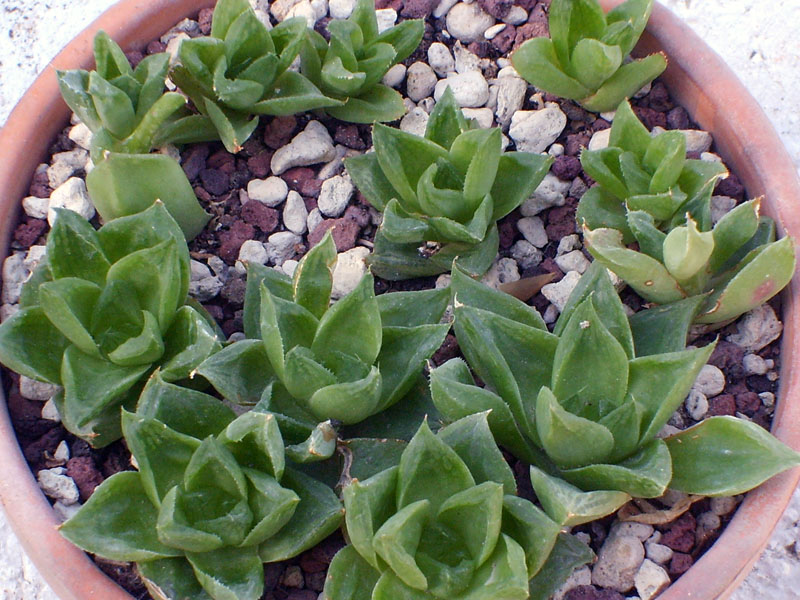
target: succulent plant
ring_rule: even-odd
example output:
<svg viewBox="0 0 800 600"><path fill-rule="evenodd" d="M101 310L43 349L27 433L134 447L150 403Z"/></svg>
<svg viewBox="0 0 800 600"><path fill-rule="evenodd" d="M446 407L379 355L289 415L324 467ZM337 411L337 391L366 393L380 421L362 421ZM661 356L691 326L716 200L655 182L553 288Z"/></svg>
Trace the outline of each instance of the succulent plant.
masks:
<svg viewBox="0 0 800 600"><path fill-rule="evenodd" d="M548 171L553 158L530 152L502 152L501 129L473 129L456 103L452 91L448 89L431 113L424 138L376 123L373 130L374 152L345 160L346 167L357 187L375 208L384 212L383 222L377 234L371 264L375 274L387 279L397 279L436 274L449 270L454 258L458 257L458 265L477 276L487 270L497 254L499 240L495 222L520 205L535 189Z"/></svg>
<svg viewBox="0 0 800 600"><path fill-rule="evenodd" d="M259 123L257 115L287 115L341 103L325 96L307 79L289 68L297 56L306 30L305 18L289 18L270 30L259 20L247 0L220 0L213 11L211 35L182 41L178 51L179 63L170 70L170 77L193 102L196 108L212 122L227 150L232 153L237 153Z"/></svg>
<svg viewBox="0 0 800 600"><path fill-rule="evenodd" d="M398 402L410 389L421 372L424 363L442 343L449 328L449 324L438 324L449 300L448 289L375 295L372 274L366 274L354 290L331 305L332 271L336 258L336 248L329 232L300 262L292 279L260 265L249 265L244 315L244 330L249 339L232 345L207 360L198 369L226 398L243 403L259 403L277 415L287 439L304 438L321 422L333 419L347 425L360 422Z"/></svg>
<svg viewBox="0 0 800 600"><path fill-rule="evenodd" d="M60 533L82 549L114 561L133 561L153 597L168 599L258 600L264 591L263 563L288 559L320 542L337 528L342 519L342 506L333 490L287 465L282 437L274 415L252 411L237 416L220 401L206 394L165 383L157 371L144 389L135 413L123 411L122 429L138 470L119 472L103 482L79 511L61 526Z"/></svg>
<svg viewBox="0 0 800 600"><path fill-rule="evenodd" d="M658 434L685 397L716 344L684 350L687 331L702 298L694 298L627 317L604 267L595 261L579 281L551 334L535 311L520 301L483 286L456 270L453 275L456 337L469 364L486 384L487 388L476 387L466 363L456 358L431 372L431 390L435 406L450 420L490 409L489 423L498 442L532 465L532 483L547 513L561 524L573 524L611 513L631 497L658 497L670 486L684 491L712 495L742 492L798 462L799 455L750 422L737 419L720 424L713 417L664 441Z"/></svg>
<svg viewBox="0 0 800 600"><path fill-rule="evenodd" d="M346 530L350 544L341 550L332 561L323 593L325 600L373 599L378 600L414 599L491 600L502 598L523 600L529 597L529 581L541 568L555 544L560 527L531 502L516 496L516 484L512 473L495 444L483 413L460 420L434 434L424 422L403 452L397 465L379 472L363 481L355 479L343 488Z"/></svg>
<svg viewBox="0 0 800 600"><path fill-rule="evenodd" d="M172 381L186 380L194 368L222 346L206 312L186 303L189 280L189 253L179 227L160 202L143 212L111 221L98 230L76 213L60 208L48 237L46 254L24 287L19 311L0 325L0 362L19 373L35 379L63 386L54 398L64 427L98 448L120 438L120 406L133 407L145 380L155 366L160 366L162 378Z"/></svg>
<svg viewBox="0 0 800 600"><path fill-rule="evenodd" d="M184 96L175 92L163 93L170 56L166 53L153 54L145 58L133 70L121 48L102 30L94 38L95 71L75 70L59 71L57 75L62 96L71 109L92 132L90 153L95 166L87 176L87 189L97 210L106 221L145 210L157 199L161 200L181 227L187 239L195 237L203 228L210 217L200 206L180 165L171 157L161 154L149 154L152 148L175 142L202 141L210 138L208 128L188 113Z"/></svg>
<svg viewBox="0 0 800 600"><path fill-rule="evenodd" d="M407 20L379 34L374 0L357 0L351 16L345 20L331 20L327 26L330 42L314 30L308 29L301 53L301 70L326 96L340 100L344 104L325 108L326 112L337 119L357 123L389 122L401 118L406 110L399 93L380 83L389 68L408 57L418 47L424 32L423 20Z"/></svg>
<svg viewBox="0 0 800 600"><path fill-rule="evenodd" d="M553 0L549 10L549 22L550 38L540 37L527 40L511 56L512 64L522 77L540 89L562 97L575 100L588 110L601 112L613 110L624 98L630 97L665 70L668 62L662 52L629 62L625 62L647 24L654 0L628 0L605 14L597 0Z"/></svg>
<svg viewBox="0 0 800 600"><path fill-rule="evenodd" d="M710 201L715 180L726 171L720 163L685 159L685 140L682 132L670 131L652 137L634 115L628 103L624 101L617 110L610 136L611 147L597 151L584 151L581 160L584 170L599 183L586 192L579 205L576 218L583 224L587 247L594 257L624 280L646 300L662 304L701 294L707 295L704 307L696 318L698 323L713 324L724 323L758 306L779 292L791 279L796 264L792 238L775 241L775 225L769 217L759 215L760 200L756 199L741 204L726 214L713 226L711 216ZM638 243L638 251L625 246L633 241Z"/></svg>

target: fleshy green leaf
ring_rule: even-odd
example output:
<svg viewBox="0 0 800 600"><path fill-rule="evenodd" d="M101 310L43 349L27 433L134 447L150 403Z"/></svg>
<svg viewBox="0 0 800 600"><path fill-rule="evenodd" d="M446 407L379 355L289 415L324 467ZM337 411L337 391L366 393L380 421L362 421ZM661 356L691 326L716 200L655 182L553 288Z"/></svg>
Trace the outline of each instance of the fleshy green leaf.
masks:
<svg viewBox="0 0 800 600"><path fill-rule="evenodd" d="M162 559L137 563L137 572L150 593L155 598L191 598L195 600L212 600L199 583L190 564L184 557Z"/></svg>
<svg viewBox="0 0 800 600"><path fill-rule="evenodd" d="M240 548L226 547L216 551L203 553L187 553L186 557L194 569L195 575L205 590L216 600L257 600L261 597L264 586L263 566L254 547Z"/></svg>
<svg viewBox="0 0 800 600"><path fill-rule="evenodd" d="M667 59L663 53L656 53L623 65L593 94L586 98L580 99L580 104L585 108L592 111L599 112L614 110L623 99L631 97L643 87L654 79L666 69Z"/></svg>
<svg viewBox="0 0 800 600"><path fill-rule="evenodd" d="M330 565L323 592L323 600L372 600L372 591L381 574L366 562L352 546L344 546L334 557Z"/></svg>
<svg viewBox="0 0 800 600"><path fill-rule="evenodd" d="M431 516L431 505L428 500L422 499L408 504L401 508L380 526L373 539L373 548L377 554L402 581L411 587L422 590L426 590L428 585L427 579L415 561L415 555L423 530L426 526Z"/></svg>
<svg viewBox="0 0 800 600"><path fill-rule="evenodd" d="M381 398L382 380L380 372L374 365L365 377L357 380L334 384L322 388L315 392L307 402L308 408L318 420L335 419L347 424L358 423L377 411Z"/></svg>
<svg viewBox="0 0 800 600"><path fill-rule="evenodd" d="M375 568L379 568L377 557L372 542L376 531L395 511L395 492L398 467L392 467L377 474L363 481L355 479L342 490L345 512L346 528L350 542L364 560Z"/></svg>
<svg viewBox="0 0 800 600"><path fill-rule="evenodd" d="M286 453L287 457L296 463L301 463L314 462L330 458L336 450L337 442L337 434L330 421L326 421L317 425L305 442L295 445L286 446Z"/></svg>
<svg viewBox="0 0 800 600"><path fill-rule="evenodd" d="M225 430L221 432L218 438L236 458L239 465L272 475L275 479L281 480L285 466L283 441L275 415L253 411L241 415L229 424Z"/></svg>
<svg viewBox="0 0 800 600"><path fill-rule="evenodd" d="M503 533L518 542L525 552L529 578L537 573L546 560L556 542L561 527L530 501L511 495L506 495L503 500Z"/></svg>
<svg viewBox="0 0 800 600"><path fill-rule="evenodd" d="M55 208L56 218L47 240L47 257L53 277L57 279L72 277L83 279L99 285L104 285L110 263L103 250L98 234L92 226L76 212L67 209Z"/></svg>
<svg viewBox="0 0 800 600"><path fill-rule="evenodd" d="M287 524L293 514L300 499L298 495L291 490L284 488L273 478L258 471L250 469L243 469L249 484L249 503L254 519L254 525L240 545L244 546L257 545L274 535Z"/></svg>
<svg viewBox="0 0 800 600"><path fill-rule="evenodd" d="M68 340L54 327L39 306L21 310L4 321L0 326L0 361L7 367L21 374L35 379L57 384L61 384L61 367L63 354L70 345Z"/></svg>
<svg viewBox="0 0 800 600"><path fill-rule="evenodd" d="M461 534L465 544L476 565L480 566L487 560L494 550L500 534L503 508L503 485L493 481L485 481L474 487L455 494L442 504L437 515L437 521L450 527Z"/></svg>
<svg viewBox="0 0 800 600"><path fill-rule="evenodd" d="M347 171L355 185L373 207L380 211L384 210L388 201L399 196L382 171L376 153L369 153L362 155L349 157L344 160Z"/></svg>
<svg viewBox="0 0 800 600"><path fill-rule="evenodd" d="M686 299L660 306L653 307L636 313L629 318L630 325L634 340L637 357L641 357L668 352L678 352L684 349L689 329L700 306L704 301L704 296L694 296Z"/></svg>
<svg viewBox="0 0 800 600"><path fill-rule="evenodd" d="M595 556L590 547L568 533L559 533L555 545L547 560L538 573L529 582L530 600L548 600L566 581L574 570L593 560Z"/></svg>
<svg viewBox="0 0 800 600"><path fill-rule="evenodd" d="M544 37L537 37L528 40L519 47L511 56L513 66L522 77L540 89L545 89L558 96L575 99L586 98L592 91L575 79L564 73L556 53L554 42Z"/></svg>
<svg viewBox="0 0 800 600"><path fill-rule="evenodd" d="M352 96L341 106L331 106L325 109L333 117L347 122L360 123L388 122L397 120L405 114L406 108L402 101L402 96L395 90L381 84L376 84L366 92L362 92L357 96Z"/></svg>
<svg viewBox="0 0 800 600"><path fill-rule="evenodd" d="M275 378L265 351L263 343L259 340L241 340L212 355L197 367L196 372L206 378L222 396L238 404L245 405L252 405L259 401L266 386Z"/></svg>
<svg viewBox="0 0 800 600"><path fill-rule="evenodd" d="M296 268L293 278L293 288L294 300L312 313L317 319L321 318L329 306L332 283L332 268L336 261L336 248L331 234L329 230L320 242L305 255Z"/></svg>

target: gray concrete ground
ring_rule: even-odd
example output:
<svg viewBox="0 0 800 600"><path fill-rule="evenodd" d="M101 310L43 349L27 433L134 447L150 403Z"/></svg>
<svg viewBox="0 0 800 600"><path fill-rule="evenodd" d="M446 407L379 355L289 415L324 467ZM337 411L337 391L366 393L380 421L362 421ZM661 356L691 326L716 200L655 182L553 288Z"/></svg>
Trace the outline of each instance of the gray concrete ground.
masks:
<svg viewBox="0 0 800 600"><path fill-rule="evenodd" d="M795 29L800 20L800 0L661 0L682 17L723 57L747 86L757 95L800 170L800 111L797 107L800 94L800 46ZM13 106L38 73L46 69L48 62L66 42L111 4L115 0L0 0L0 124L4 123ZM761 598L780 600L800 597L800 562L796 550L800 525L800 492L796 492L794 499L775 532L767 549L754 570L733 596L734 600L750 600ZM0 600L57 600L55 596L24 554L0 510Z"/></svg>

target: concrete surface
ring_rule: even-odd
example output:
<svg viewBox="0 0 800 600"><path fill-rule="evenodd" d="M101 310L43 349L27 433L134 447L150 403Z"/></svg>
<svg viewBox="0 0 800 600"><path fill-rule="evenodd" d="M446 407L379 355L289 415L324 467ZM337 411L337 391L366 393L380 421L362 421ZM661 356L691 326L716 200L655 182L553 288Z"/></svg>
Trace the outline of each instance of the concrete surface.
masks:
<svg viewBox="0 0 800 600"><path fill-rule="evenodd" d="M795 29L800 22L800 0L661 0L689 23L728 63L749 88L759 94L761 103L800 169L800 136L797 131L800 120L800 48ZM50 58L79 31L115 0L0 0L0 124L4 123L13 106L38 73L45 69ZM758 598L781 600L800 597L800 562L796 550L800 525L800 493L796 493L794 500L781 521L767 549L754 570L733 596L733 600L752 600ZM0 600L57 600L22 551L0 509Z"/></svg>

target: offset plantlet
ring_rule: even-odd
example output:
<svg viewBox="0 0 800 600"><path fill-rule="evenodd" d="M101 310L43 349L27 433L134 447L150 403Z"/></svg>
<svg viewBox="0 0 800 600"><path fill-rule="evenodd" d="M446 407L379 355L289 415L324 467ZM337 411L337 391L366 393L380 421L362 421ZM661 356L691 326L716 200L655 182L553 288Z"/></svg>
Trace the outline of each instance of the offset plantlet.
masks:
<svg viewBox="0 0 800 600"><path fill-rule="evenodd" d="M180 63L172 68L169 76L191 99L199 111L210 119L227 150L232 153L238 152L258 124L258 115L288 115L327 106L341 104L336 100L325 97L310 81L298 73L287 69L298 55L307 25L302 17L287 19L269 31L258 19L247 0L220 0L213 11L211 36L184 40L179 47L178 55Z"/></svg>
<svg viewBox="0 0 800 600"><path fill-rule="evenodd" d="M582 197L577 213L578 220L582 223L587 246L595 258L622 278L646 300L662 304L701 294L708 296L696 322L714 324L725 323L767 301L786 285L794 274L795 258L792 238L785 238L776 242L774 221L759 215L759 200L746 201L722 217L715 226L711 221L710 200L715 181L726 171L720 163L685 159L685 140L681 132L669 131L652 137L634 115L628 103L624 101L617 110L610 136L611 147L597 151L585 151L580 158L587 173L599 183ZM634 241L638 243L638 251L624 246Z"/></svg>
<svg viewBox="0 0 800 600"><path fill-rule="evenodd" d="M180 225L187 239L193 238L203 229L209 218L200 206L182 169L174 159L162 154L149 154L151 149L170 143L213 139L207 127L188 114L184 96L174 92L164 93L164 84L169 62L168 53L153 54L143 59L133 70L121 48L102 30L94 38L95 71L73 70L57 72L61 94L68 105L92 132L91 155L95 168L87 175L87 187L96 209L106 221L142 211L160 198Z"/></svg>
<svg viewBox="0 0 800 600"><path fill-rule="evenodd" d="M327 26L330 37L330 42L314 30L308 29L301 53L301 70L325 95L340 101L341 106L329 105L325 112L341 120L357 123L366 123L395 121L404 115L406 110L400 93L380 83L389 68L407 58L418 47L424 32L423 20L407 20L381 33L378 32L378 24L373 0L357 0L352 14L347 20L331 20Z"/></svg>
<svg viewBox="0 0 800 600"><path fill-rule="evenodd" d="M702 299L694 298L627 317L604 267L595 261L581 279L550 334L536 311L515 299L481 285L457 271L453 274L456 334L466 359L488 387L476 387L466 363L456 358L431 372L431 390L435 405L450 420L490 409L489 423L498 442L533 465L531 482L550 517L562 524L577 524L613 512L631 497L658 497L670 486L691 493L722 495L752 488L781 470L798 464L799 455L751 423L736 419L717 426L716 416L665 441L656 436L683 400L716 344L684 350L687 331ZM730 453L741 461L722 459ZM716 450L708 452L713 440Z"/></svg>
<svg viewBox="0 0 800 600"><path fill-rule="evenodd" d="M342 505L331 489L286 465L282 435L273 415L252 411L238 417L218 400L203 393L167 384L156 373L145 388L135 413L123 412L123 433L139 470L118 473L103 482L80 511L61 526L61 534L82 549L111 560L136 562L139 573L154 598L181 598L225 600L256 600L262 596L264 584L263 563L289 559L320 542L338 527L342 519Z"/></svg>
<svg viewBox="0 0 800 600"><path fill-rule="evenodd" d="M601 112L613 110L623 99L630 97L665 70L668 62L662 52L636 60L625 62L647 24L654 0L627 0L605 15L597 0L553 0L549 10L550 39L542 37L527 40L511 57L513 65L522 77L540 89L559 96L575 100L588 110Z"/></svg>
<svg viewBox="0 0 800 600"><path fill-rule="evenodd" d="M360 422L398 402L410 389L421 372L424 363L442 343L449 328L448 324L438 324L449 300L449 290L384 294L376 298L372 274L367 274L353 291L331 305L332 273L337 251L329 232L300 262L292 279L259 265L249 265L244 317L245 333L250 339L231 345L205 362L198 370L226 397L242 403L259 403L278 415L285 436L295 442L297 436L305 439L320 421L334 419L348 425Z"/></svg>
<svg viewBox="0 0 800 600"><path fill-rule="evenodd" d="M646 227L641 222L651 223L664 232L684 224L687 211L704 232L712 228L710 202L714 187L719 178L727 175L727 170L720 162L686 159L686 138L680 131L667 131L653 136L638 119L627 101L623 101L617 108L610 132L609 147L596 151L584 150L581 155L582 168L598 183L587 191L581 199L577 213L578 222L592 229L607 227L617 229L623 233L625 244L636 240L636 232ZM632 211L637 213L631 223L628 215Z"/></svg>
<svg viewBox="0 0 800 600"><path fill-rule="evenodd" d="M375 152L345 160L346 167L356 185L374 207L384 212L383 222L376 236L371 265L376 274L387 279L400 279L437 274L449 270L455 257L462 268L475 275L484 273L496 257L499 242L496 221L517 208L538 187L553 159L536 153L502 151L501 129L474 129L456 103L452 91L448 89L431 113L424 138L376 123L373 132Z"/></svg>
<svg viewBox="0 0 800 600"><path fill-rule="evenodd" d="M323 593L326 600L346 600L360 598L378 600L417 599L450 599L491 600L502 598L523 600L529 597L529 581L541 568L555 544L560 528L530 501L517 497L514 477L493 440L484 413L461 419L433 435L425 421L401 455L399 464L361 481L354 480L343 489L346 516L345 523L350 544L341 550L332 561Z"/></svg>
<svg viewBox="0 0 800 600"><path fill-rule="evenodd" d="M120 406L132 408L147 377L157 365L164 379L172 381L186 380L197 365L222 347L208 316L186 303L190 275L188 250L180 229L161 203L157 203L140 214L116 219L96 231L87 221L72 211L60 208L47 241L47 254L24 287L19 311L0 325L0 362L27 377L63 386L54 398L63 424L69 431L99 448L120 438Z"/></svg>

